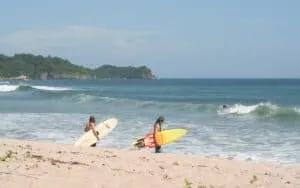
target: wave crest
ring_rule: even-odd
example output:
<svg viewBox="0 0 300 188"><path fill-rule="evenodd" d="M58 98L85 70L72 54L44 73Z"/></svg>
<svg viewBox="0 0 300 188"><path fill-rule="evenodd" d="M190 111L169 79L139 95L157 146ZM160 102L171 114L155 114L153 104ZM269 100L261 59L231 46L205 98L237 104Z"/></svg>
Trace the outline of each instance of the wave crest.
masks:
<svg viewBox="0 0 300 188"><path fill-rule="evenodd" d="M0 85L0 92L11 92L19 90L23 90L24 91L33 89L37 90L48 91L67 91L72 90L72 88L62 87L45 86L26 85L26 84L15 85L3 84L5 85Z"/></svg>
<svg viewBox="0 0 300 188"><path fill-rule="evenodd" d="M71 88L63 87L58 87L44 86L29 86L35 89L47 91L67 91L72 90Z"/></svg>
<svg viewBox="0 0 300 188"><path fill-rule="evenodd" d="M219 107L218 112L220 114L234 114L241 115L250 114L260 116L268 117L287 118L295 118L300 119L300 109L296 107L294 108L284 107L280 106L270 103L258 103L260 104L253 105L249 105L235 104L226 108Z"/></svg>
<svg viewBox="0 0 300 188"><path fill-rule="evenodd" d="M186 111L198 112L202 113L206 112L211 113L216 113L226 115L232 114L239 115L251 115L261 117L266 117L284 119L300 119L300 108L292 108L279 106L271 103L261 103L253 105L234 104L226 109L222 109L219 105L213 104L203 104L181 103L172 103L152 101L147 101L131 99L121 98L116 98L90 95L81 93L82 94L77 94L71 97L71 100L77 103L93 103L97 102L109 104L114 105L122 105L134 106L143 109L150 108L167 110Z"/></svg>
<svg viewBox="0 0 300 188"><path fill-rule="evenodd" d="M15 91L21 86L17 85L10 85L4 84L6 85L0 85L0 92L10 92Z"/></svg>
<svg viewBox="0 0 300 188"><path fill-rule="evenodd" d="M106 103L110 103L112 101L117 101L117 99L108 97L104 97L91 95L82 93L81 94L77 94L72 96L71 99L73 101L77 103L93 103L99 101ZM68 96L67 98L69 98Z"/></svg>

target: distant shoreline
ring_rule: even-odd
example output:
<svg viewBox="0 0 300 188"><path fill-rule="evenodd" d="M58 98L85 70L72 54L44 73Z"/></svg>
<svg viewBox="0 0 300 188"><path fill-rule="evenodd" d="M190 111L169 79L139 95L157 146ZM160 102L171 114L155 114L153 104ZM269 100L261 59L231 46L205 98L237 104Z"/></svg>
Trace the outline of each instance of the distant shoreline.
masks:
<svg viewBox="0 0 300 188"><path fill-rule="evenodd" d="M178 78L172 77L174 78L170 78L166 77L168 78L166 78L162 77L158 79L165 80L180 80L178 79L183 80L300 80L300 76L299 78L195 78L197 77L193 78Z"/></svg>
<svg viewBox="0 0 300 188"><path fill-rule="evenodd" d="M160 80L156 78L151 79L139 78L97 78L99 79L95 78L80 79L72 78L55 79L31 79L27 77L21 77L17 76L19 77L10 77L6 78L0 77L0 81L10 81L14 80L23 81L28 81L32 80L37 81L41 81L58 80L88 80L86 81L91 80Z"/></svg>
<svg viewBox="0 0 300 188"><path fill-rule="evenodd" d="M7 56L0 53L0 79L13 80L46 80L69 79L77 80L96 79L112 78L123 79L156 79L156 76L151 72L153 71L146 66L137 66L139 67L128 66L120 67L112 65L105 64L97 68L93 69L86 67L73 64L68 60L57 57L48 56L46 57L40 55L26 54L16 54L13 56Z"/></svg>
<svg viewBox="0 0 300 188"><path fill-rule="evenodd" d="M32 80L40 81L47 80L222 80L226 81L235 80L241 80L245 81L250 80L261 80L265 81L270 80L270 81L279 80L300 80L300 78L162 78L153 78L149 79L141 78L92 78L82 79L70 78L52 79L30 79L28 76L22 75L15 77L0 77L0 81L21 80L25 81Z"/></svg>
<svg viewBox="0 0 300 188"><path fill-rule="evenodd" d="M11 77L0 77L0 80L30 80L30 78L28 76L24 75L19 75L21 76Z"/></svg>

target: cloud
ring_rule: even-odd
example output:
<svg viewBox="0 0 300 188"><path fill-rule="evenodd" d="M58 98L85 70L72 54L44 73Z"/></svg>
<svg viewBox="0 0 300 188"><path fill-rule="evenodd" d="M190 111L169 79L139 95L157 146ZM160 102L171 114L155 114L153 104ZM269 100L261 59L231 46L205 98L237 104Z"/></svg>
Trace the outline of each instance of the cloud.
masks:
<svg viewBox="0 0 300 188"><path fill-rule="evenodd" d="M95 55L95 54L102 55L107 57L111 56L124 58L137 56L149 47L150 40L148 40L154 33L149 32L112 29L108 29L96 27L84 26L66 26L60 28L39 30L35 29L17 31L9 34L0 36L0 51L7 53L24 52L47 53L56 53L68 55L75 55L79 53L84 56Z"/></svg>

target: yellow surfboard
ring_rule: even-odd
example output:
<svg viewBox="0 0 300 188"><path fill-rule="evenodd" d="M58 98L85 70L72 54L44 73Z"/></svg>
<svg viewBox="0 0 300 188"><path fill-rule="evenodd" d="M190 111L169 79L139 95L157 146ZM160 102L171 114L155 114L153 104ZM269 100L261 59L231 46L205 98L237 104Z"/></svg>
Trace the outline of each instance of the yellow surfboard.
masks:
<svg viewBox="0 0 300 188"><path fill-rule="evenodd" d="M165 145L173 142L180 139L182 137L187 134L188 131L185 129L168 129L170 130L165 130L160 132L155 135L156 143L159 145Z"/></svg>
<svg viewBox="0 0 300 188"><path fill-rule="evenodd" d="M165 130L160 132L155 135L156 144L159 145L165 145L174 142L182 137L188 133L189 132L185 129L168 129L170 130ZM132 143L132 146L138 148L145 148L143 147L151 148L155 147L154 136L153 134L149 134L144 137L136 140Z"/></svg>

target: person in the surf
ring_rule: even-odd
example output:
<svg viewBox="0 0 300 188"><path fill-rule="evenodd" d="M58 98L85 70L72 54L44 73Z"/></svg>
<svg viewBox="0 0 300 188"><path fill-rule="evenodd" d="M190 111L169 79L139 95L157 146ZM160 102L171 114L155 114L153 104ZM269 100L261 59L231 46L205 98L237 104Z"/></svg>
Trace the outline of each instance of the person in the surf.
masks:
<svg viewBox="0 0 300 188"><path fill-rule="evenodd" d="M100 132L96 131L96 121L94 116L90 116L89 119L89 121L86 125L84 131L87 132L90 130L92 130L92 131L96 137L98 141L100 140L99 135L98 137L99 133ZM95 143L90 146L92 147L96 147L96 143Z"/></svg>
<svg viewBox="0 0 300 188"><path fill-rule="evenodd" d="M226 109L230 107L229 106L225 104L223 104L222 107L222 109Z"/></svg>
<svg viewBox="0 0 300 188"><path fill-rule="evenodd" d="M163 124L165 120L164 116L160 116L156 121L153 127L154 129L154 137L155 149L155 153L160 153L161 151L161 146L157 144L155 138L155 134L157 134L157 133L162 131L162 124Z"/></svg>

